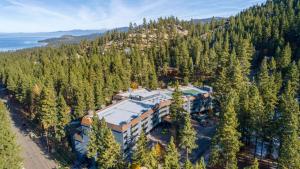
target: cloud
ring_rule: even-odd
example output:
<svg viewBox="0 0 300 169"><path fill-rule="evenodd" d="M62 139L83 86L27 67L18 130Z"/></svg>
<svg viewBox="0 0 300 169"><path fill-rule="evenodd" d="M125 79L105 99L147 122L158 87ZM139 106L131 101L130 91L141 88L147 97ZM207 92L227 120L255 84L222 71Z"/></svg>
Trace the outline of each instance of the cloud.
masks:
<svg viewBox="0 0 300 169"><path fill-rule="evenodd" d="M173 15L179 17L180 19L201 18L205 18L213 16L227 16L232 15L251 5L263 2L266 0L188 0L190 1L182 0L5 0L0 2L0 24L5 26L0 27L0 32L24 32L49 31L75 29L90 29L113 28L123 26L128 26L130 22L142 23L142 18L153 19Z"/></svg>
<svg viewBox="0 0 300 169"><path fill-rule="evenodd" d="M16 9L17 11L22 12L26 14L35 15L47 15L63 19L67 19L71 20L72 18L68 16L58 12L53 11L55 10L50 10L46 8L39 6L37 6L31 3L24 3L20 1L14 0L5 0L8 2L12 5L12 7Z"/></svg>

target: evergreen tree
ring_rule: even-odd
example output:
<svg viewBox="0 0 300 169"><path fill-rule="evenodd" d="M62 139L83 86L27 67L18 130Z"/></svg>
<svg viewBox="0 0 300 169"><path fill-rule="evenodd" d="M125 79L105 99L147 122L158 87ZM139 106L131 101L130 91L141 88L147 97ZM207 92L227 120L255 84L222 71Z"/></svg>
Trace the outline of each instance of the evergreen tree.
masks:
<svg viewBox="0 0 300 169"><path fill-rule="evenodd" d="M99 168L108 169L113 169L118 168L123 165L123 163L120 146L119 145L116 141L111 130L108 128L106 122L104 118L100 121L97 115L94 115L93 120L92 129L89 135L90 140L87 148L88 154L87 152L88 157L93 158L95 157L96 159L97 164Z"/></svg>
<svg viewBox="0 0 300 169"><path fill-rule="evenodd" d="M94 110L95 107L94 102L94 96L93 89L89 82L86 81L84 91L84 101L86 105L85 108L86 106L86 110Z"/></svg>
<svg viewBox="0 0 300 169"><path fill-rule="evenodd" d="M249 91L249 104L248 102L249 107L248 112L249 110L249 124L248 128L249 132L249 137L251 137L253 133L254 134L256 139L254 155L256 155L256 153L257 139L262 137L264 133L263 132L262 130L265 124L264 124L266 121L266 117L264 113L264 106L262 98L259 93L258 89L255 84L252 84Z"/></svg>
<svg viewBox="0 0 300 169"><path fill-rule="evenodd" d="M224 108L222 110L225 112L222 112L222 117L219 125L217 131L217 133L214 138L212 147L212 151L210 161L211 159L210 164L213 166L221 166L225 168L232 169L237 168L237 158L236 156L239 151L241 144L239 140L240 136L240 134L237 130L238 124L236 116L235 108L236 98L237 97L234 91L231 91L228 96L227 101Z"/></svg>
<svg viewBox="0 0 300 169"><path fill-rule="evenodd" d="M126 90L132 82L151 88L162 87L177 78L187 83L207 83L213 86L215 91L216 109L221 109L221 118L226 106L229 89L235 89L239 101L235 108L240 122L239 129L243 135L242 139L249 142L251 135L261 133L255 137L267 144L268 154L272 148L273 140L282 134L281 127L286 124L278 119L281 115L280 108L277 103L282 94L283 89L287 87L287 82L290 81L292 90L299 88L299 78L293 62L298 61L298 75L300 66L299 55L300 19L299 15L300 3L296 0L275 1L270 0L261 5L250 8L226 20L214 21L205 24L186 21L179 21L176 17L160 18L156 21L150 21L141 26L131 25L129 32L112 31L92 41L84 41L77 45L63 45L56 48L46 47L42 48L0 53L0 81L19 102L25 110L29 110L32 122L42 124L40 105L42 101L41 92L42 86L47 86L47 81L51 82L54 94L62 93L66 102L72 109L72 119L77 119L82 117L88 109L100 108L104 105L110 103L113 95L120 90ZM184 112L178 104L176 106L172 105L173 115L177 115L178 119L173 118L177 128L184 122ZM256 80L259 93L247 86L249 79ZM56 126L49 126L49 135L53 136L60 131L57 121ZM218 156L218 149L213 149L212 154ZM164 66L164 77L158 71ZM251 99L253 99L259 102L257 106ZM57 110L55 115L50 117L59 117ZM214 139L215 144L219 143L218 139ZM257 111L261 105L265 108ZM261 69L257 69L262 61ZM258 75L258 79L254 79L254 75ZM248 90L255 91L252 95ZM297 90L294 95L300 94Z"/></svg>
<svg viewBox="0 0 300 169"><path fill-rule="evenodd" d="M65 129L66 125L71 121L70 110L70 108L68 107L62 94L60 93L57 100L57 120L56 133L56 137L59 141L66 136Z"/></svg>
<svg viewBox="0 0 300 169"><path fill-rule="evenodd" d="M49 84L48 85L44 87L41 93L39 105L39 117L41 124L42 127L46 135L47 145L49 144L48 139L49 133L51 134L55 134L56 133L52 133L56 131L57 119L56 98L53 87Z"/></svg>
<svg viewBox="0 0 300 169"><path fill-rule="evenodd" d="M286 81L290 81L291 85L291 90L293 90L297 93L299 89L299 85L300 79L299 81L300 75L299 71L295 62L293 62L288 68L287 74L286 77Z"/></svg>
<svg viewBox="0 0 300 169"><path fill-rule="evenodd" d="M291 85L288 81L288 83L282 96L280 102L281 123L280 140L279 158L278 160L279 168L300 168L300 160L299 162L300 156L300 144L298 131L299 129L299 104L295 98L295 92L291 89Z"/></svg>
<svg viewBox="0 0 300 169"><path fill-rule="evenodd" d="M0 104L0 122L1 120L0 127L0 168L3 169L18 169L22 168L22 160L20 157L19 152L20 154L20 149L16 142L16 136L14 135L12 130L10 126L11 126L8 115L8 113L5 106L1 101Z"/></svg>
<svg viewBox="0 0 300 169"><path fill-rule="evenodd" d="M253 57L252 57L254 52L253 45L251 43L249 39L244 39L240 41L242 42L237 45L239 45L237 49L237 54L241 64L243 75L246 76L250 74L251 61Z"/></svg>
<svg viewBox="0 0 300 169"><path fill-rule="evenodd" d="M116 141L111 130L108 128L104 118L101 121L101 129L103 133L103 137L101 141L102 145L102 150L101 148L99 152L98 150L97 162L99 167L105 169L113 169L118 168L123 165L121 164L123 163L121 151L119 144Z"/></svg>
<svg viewBox="0 0 300 169"><path fill-rule="evenodd" d="M264 111L265 109L264 115L259 119L263 122L260 123L263 124L262 128L262 138L261 138L263 142L265 141L269 142L269 150L271 149L270 146L272 146L272 140L274 136L274 131L273 133L274 127L274 123L273 119L274 119L275 110L278 100L277 96L278 90L279 89L275 81L275 77L272 73L270 76L267 66L267 59L265 58L262 63L260 70L260 73L258 79L258 87L262 97L264 105Z"/></svg>
<svg viewBox="0 0 300 169"><path fill-rule="evenodd" d="M279 64L280 68L287 68L291 61L291 56L292 54L290 44L288 43L283 50L281 54L280 60L278 66Z"/></svg>
<svg viewBox="0 0 300 169"><path fill-rule="evenodd" d="M206 165L204 161L204 159L205 158L201 157L200 161L196 163L195 169L206 169Z"/></svg>
<svg viewBox="0 0 300 169"><path fill-rule="evenodd" d="M172 136L171 139L166 151L166 156L165 154L163 165L163 169L180 169L179 160L179 154L174 143L174 140Z"/></svg>
<svg viewBox="0 0 300 169"><path fill-rule="evenodd" d="M91 131L89 133L89 142L87 146L87 155L89 158L93 158L97 156L98 149L102 148L102 146L103 130L99 127L101 127L100 121L97 115L94 114L93 119L92 117L92 122Z"/></svg>
<svg viewBox="0 0 300 169"><path fill-rule="evenodd" d="M223 68L219 73L216 78L216 82L215 83L214 88L216 92L215 91L216 100L218 100L221 104L224 103L224 99L226 98L226 92L227 94L230 88L228 76L227 69L225 68Z"/></svg>
<svg viewBox="0 0 300 169"><path fill-rule="evenodd" d="M193 166L191 162L189 162L191 161L187 159L184 164L184 169L193 169Z"/></svg>
<svg viewBox="0 0 300 169"><path fill-rule="evenodd" d="M179 90L179 85L177 81L176 83L175 90L172 94L172 104L170 106L170 115L172 119L173 122L172 122L175 127L176 134L176 138L177 136L179 131L180 125L183 122L184 118L185 113L186 115L184 108L183 110L183 105L184 101L182 97L182 93Z"/></svg>
<svg viewBox="0 0 300 169"><path fill-rule="evenodd" d="M73 98L73 111L74 109L73 115L73 119L77 119L80 118L85 115L85 111L84 96L83 92L81 87L77 87L74 91L74 95L75 95Z"/></svg>
<svg viewBox="0 0 300 169"><path fill-rule="evenodd" d="M145 131L142 131L136 143L136 146L133 153L132 158L133 163L137 164L141 166L144 166L149 163L148 158L148 154L147 143L147 138L144 132Z"/></svg>
<svg viewBox="0 0 300 169"><path fill-rule="evenodd" d="M150 153L149 153L147 162L145 166L149 169L155 169L159 168L158 165L159 167L159 162L160 154L157 149L158 148L156 148L158 144L155 145L155 146L151 148Z"/></svg>
<svg viewBox="0 0 300 169"><path fill-rule="evenodd" d="M183 126L179 131L179 143L180 147L186 150L186 158L188 161L188 154L192 152L191 151L197 147L196 140L197 139L196 134L197 134L193 127L192 126L190 116L187 112L184 118L184 122Z"/></svg>
<svg viewBox="0 0 300 169"><path fill-rule="evenodd" d="M158 81L157 76L155 72L155 70L151 69L151 71L149 73L149 87L152 89L157 89L158 85ZM155 66L150 66L153 67Z"/></svg>

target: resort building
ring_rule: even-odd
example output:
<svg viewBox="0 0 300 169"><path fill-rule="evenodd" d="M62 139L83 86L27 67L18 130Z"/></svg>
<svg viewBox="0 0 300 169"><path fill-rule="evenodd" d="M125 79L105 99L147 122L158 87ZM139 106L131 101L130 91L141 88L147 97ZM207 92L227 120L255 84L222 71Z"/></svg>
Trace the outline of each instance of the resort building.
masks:
<svg viewBox="0 0 300 169"><path fill-rule="evenodd" d="M172 101L172 93L174 92L174 88L151 90L139 87L140 88L134 90L130 89L128 91L119 93L114 96L112 104L100 110L96 111L96 113L100 119L104 118L106 121L108 126L112 131L118 143L120 144L125 156L130 155L130 152L134 146L142 130L147 134L160 123L164 121L164 120L169 121L168 115L169 113L169 108ZM180 86L179 89L183 94L184 103L183 108L190 113L195 113L204 111L212 108L212 88L207 86L201 87L197 87L190 85L186 86ZM89 112L89 114L83 117L79 125L72 135L73 144L77 157L77 164L80 165L82 161L86 161L87 147L89 140L88 134L92 123L93 112Z"/></svg>
<svg viewBox="0 0 300 169"><path fill-rule="evenodd" d="M142 88L139 88L135 90L130 89L126 92L122 92L118 94L113 97L114 100L112 105L95 112L100 118L104 118L111 129L116 139L120 144L126 155L130 150L130 148L134 146L137 139L142 130L147 134L156 126L161 122L162 122L164 117L169 114L169 107L171 103L172 98L173 88L153 90L150 90ZM208 109L212 106L211 102L212 98L211 99L212 88L207 86L200 88L190 85L186 86L182 86L178 89L183 93L183 98L185 102L183 107L188 113L200 112Z"/></svg>

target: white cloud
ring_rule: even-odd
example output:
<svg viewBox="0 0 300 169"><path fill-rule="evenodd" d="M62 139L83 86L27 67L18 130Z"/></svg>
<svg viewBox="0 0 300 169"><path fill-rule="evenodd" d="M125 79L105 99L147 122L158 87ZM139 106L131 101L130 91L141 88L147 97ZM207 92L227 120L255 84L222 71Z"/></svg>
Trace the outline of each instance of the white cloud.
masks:
<svg viewBox="0 0 300 169"><path fill-rule="evenodd" d="M4 6L0 4L0 24L5 26L0 26L0 32L21 32L50 31L76 29L93 29L112 28L124 26L128 26L129 22L134 22L141 23L143 17L150 19L155 19L161 16L163 17L173 15L183 19L196 18L202 18L214 16L227 16L235 13L250 4L256 4L265 0L251 0L247 1L241 0L191 0L187 1L183 0L137 0L133 1L125 0L51 0L3 0L9 3ZM231 7L228 9L225 7Z"/></svg>

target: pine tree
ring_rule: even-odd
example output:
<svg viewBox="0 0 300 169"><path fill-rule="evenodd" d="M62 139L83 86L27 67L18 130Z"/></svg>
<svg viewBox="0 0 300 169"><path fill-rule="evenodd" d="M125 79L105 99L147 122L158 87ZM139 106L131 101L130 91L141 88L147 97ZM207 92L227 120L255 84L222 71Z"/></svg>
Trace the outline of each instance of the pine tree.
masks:
<svg viewBox="0 0 300 169"><path fill-rule="evenodd" d="M225 103L226 96L229 91L231 87L231 85L228 73L227 68L222 68L218 74L216 78L216 81L214 85L216 100L221 104Z"/></svg>
<svg viewBox="0 0 300 169"><path fill-rule="evenodd" d="M73 115L73 119L77 119L82 117L85 113L85 109L84 98L83 89L81 87L77 87L74 91L75 95L73 98L73 108L74 112Z"/></svg>
<svg viewBox="0 0 300 169"><path fill-rule="evenodd" d="M3 169L18 169L22 168L22 160L20 157L20 149L16 142L16 136L14 135L12 130L10 126L11 126L8 115L8 113L5 106L1 101L0 104L0 122L1 120L0 127L0 168Z"/></svg>
<svg viewBox="0 0 300 169"><path fill-rule="evenodd" d="M179 143L180 147L186 150L186 158L188 161L188 156L192 151L194 149L197 147L196 140L197 139L196 134L197 134L195 130L192 126L190 116L187 112L184 118L184 123L182 128L180 128L179 133Z"/></svg>
<svg viewBox="0 0 300 169"><path fill-rule="evenodd" d="M106 122L103 117L103 119L101 121L101 130L103 130L103 137L101 141L102 145L101 144L102 148L98 153L97 162L99 167L105 169L113 169L117 168L121 166L123 162L121 152L120 146L116 141L112 132L107 126Z"/></svg>
<svg viewBox="0 0 300 169"><path fill-rule="evenodd" d="M239 130L241 133L241 140L247 143L248 142L250 138L249 137L251 131L249 131L250 123L249 103L250 102L249 93L249 85L246 85L244 89L239 94L238 112L237 117L238 115L239 126Z"/></svg>
<svg viewBox="0 0 300 169"><path fill-rule="evenodd" d="M97 115L95 113L92 119L92 123L91 130L89 133L89 142L87 146L87 155L89 158L93 158L97 156L98 149L102 146L102 143L103 133L100 127L101 127L100 123L101 123Z"/></svg>
<svg viewBox="0 0 300 169"><path fill-rule="evenodd" d="M239 42L238 50L237 54L241 64L242 70L244 76L248 76L250 73L251 62L254 51L254 49L249 39L244 39L240 41L242 42L240 44Z"/></svg>
<svg viewBox="0 0 300 169"><path fill-rule="evenodd" d="M193 169L206 169L206 165L204 161L204 159L205 158L201 157L200 161L196 163L195 168Z"/></svg>
<svg viewBox="0 0 300 169"><path fill-rule="evenodd" d="M165 154L163 165L163 169L180 169L179 160L179 154L174 143L174 140L172 136L171 139L166 151L166 156Z"/></svg>
<svg viewBox="0 0 300 169"><path fill-rule="evenodd" d="M154 69L154 65L151 66L153 67L149 73L149 87L152 89L157 89L158 85L157 75L156 74Z"/></svg>
<svg viewBox="0 0 300 169"><path fill-rule="evenodd" d="M286 75L286 79L284 80L289 81L290 81L291 85L291 90L295 90L293 91L298 92L299 88L299 84L300 80L299 81L300 75L299 71L295 62L293 62L288 68L287 74Z"/></svg>
<svg viewBox="0 0 300 169"><path fill-rule="evenodd" d="M277 94L279 89L278 86L275 81L276 80L274 74L269 75L269 71L267 67L267 59L265 58L262 62L259 75L258 78L258 87L262 97L264 105L264 110L265 110L263 118L259 119L263 122L260 123L263 124L262 131L262 138L263 142L266 141L270 143L269 145L272 146L272 140L274 136L274 131L273 133L274 128L274 124L273 117L274 119L275 109L278 101Z"/></svg>
<svg viewBox="0 0 300 169"><path fill-rule="evenodd" d="M84 86L84 101L86 105L85 108L86 106L86 110L94 110L95 107L94 102L94 96L93 89L89 82L87 80Z"/></svg>
<svg viewBox="0 0 300 169"><path fill-rule="evenodd" d="M286 168L300 168L300 160L299 162L300 156L300 144L298 132L299 128L299 104L295 98L295 92L291 89L291 85L289 81L288 83L283 94L281 98L280 103L279 110L280 108L281 117L280 122L281 120L280 142L279 157L278 162L279 168L285 169Z"/></svg>
<svg viewBox="0 0 300 169"><path fill-rule="evenodd" d="M119 145L116 141L111 130L108 128L106 122L104 118L100 121L97 115L94 115L93 120L92 129L89 134L89 139L90 137L89 143L87 148L88 154L87 152L88 157L92 158L96 158L97 165L101 168L106 169L113 169L118 168L123 165L123 163L120 146Z"/></svg>
<svg viewBox="0 0 300 169"><path fill-rule="evenodd" d="M248 109L249 113L249 124L248 128L249 132L248 137L251 137L253 133L254 134L255 134L256 141L255 146L255 150L254 155L256 155L256 153L257 139L262 137L264 133L263 133L262 129L264 126L266 121L266 117L264 113L264 106L262 98L259 93L258 89L255 84L253 84L250 86L249 95L249 100L248 105L249 105Z"/></svg>
<svg viewBox="0 0 300 169"><path fill-rule="evenodd" d="M48 85L44 87L41 93L39 104L39 117L41 124L42 127L46 135L47 144L49 147L49 142L48 138L49 134L53 135L54 137L57 123L57 116L56 101L56 97L53 88L49 83Z"/></svg>
<svg viewBox="0 0 300 169"><path fill-rule="evenodd" d="M233 55L231 59L233 59L232 61L232 65L230 67L230 75L228 76L232 77L230 79L231 84L233 89L236 89L238 93L245 88L247 83L246 76L243 75L242 67L241 66L239 61L235 58L235 54L231 54Z"/></svg>
<svg viewBox="0 0 300 169"><path fill-rule="evenodd" d="M191 161L187 159L185 162L183 167L185 168L183 169L193 169L193 166L191 162L189 162Z"/></svg>
<svg viewBox="0 0 300 169"><path fill-rule="evenodd" d="M157 150L157 148L156 148L158 144L157 144L153 147L152 147L148 156L147 162L145 166L146 167L148 168L146 169L155 169L159 168L158 165L159 167L159 162L160 154Z"/></svg>
<svg viewBox="0 0 300 169"><path fill-rule="evenodd" d="M292 54L290 44L288 43L283 50L281 54L280 61L278 65L281 67L279 68L287 68L291 61Z"/></svg>
<svg viewBox="0 0 300 169"><path fill-rule="evenodd" d="M240 134L237 130L238 124L237 117L236 119L235 105L237 97L234 91L231 91L228 96L227 101L224 108L223 107L222 117L215 136L213 140L212 150L212 154L210 160L210 164L213 166L221 166L228 169L232 169L237 168L237 158L236 156L238 152L241 145L240 140L239 142Z"/></svg>
<svg viewBox="0 0 300 169"><path fill-rule="evenodd" d="M140 135L137 142L136 141L136 146L133 153L132 158L133 163L137 164L141 166L145 166L149 161L148 160L148 155L147 144L148 144L146 135L145 134L143 130L140 134Z"/></svg>
<svg viewBox="0 0 300 169"><path fill-rule="evenodd" d="M172 95L172 104L170 106L170 115L175 125L179 125L181 121L182 123L184 112L186 111L183 109L183 105L184 101L182 97L182 93L179 90L179 85L177 81L176 83L175 90Z"/></svg>
<svg viewBox="0 0 300 169"><path fill-rule="evenodd" d="M56 133L56 138L60 141L66 136L65 129L66 125L71 121L70 110L70 108L68 107L62 94L60 93L57 100L57 120Z"/></svg>

